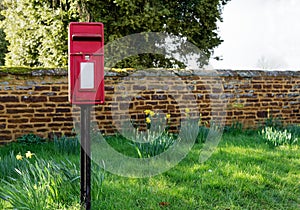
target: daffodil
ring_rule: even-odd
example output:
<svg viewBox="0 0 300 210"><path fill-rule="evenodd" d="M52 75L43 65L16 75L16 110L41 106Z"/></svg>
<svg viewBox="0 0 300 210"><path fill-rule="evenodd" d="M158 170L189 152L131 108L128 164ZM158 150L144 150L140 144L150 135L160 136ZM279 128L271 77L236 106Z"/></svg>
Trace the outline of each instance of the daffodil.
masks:
<svg viewBox="0 0 300 210"><path fill-rule="evenodd" d="M189 108L185 108L185 112L188 113L190 112L190 109Z"/></svg>
<svg viewBox="0 0 300 210"><path fill-rule="evenodd" d="M146 119L146 123L149 124L151 123L151 120L148 116Z"/></svg>
<svg viewBox="0 0 300 210"><path fill-rule="evenodd" d="M16 159L18 160L22 160L23 158L23 156L21 154L17 154L19 155L16 155Z"/></svg>
<svg viewBox="0 0 300 210"><path fill-rule="evenodd" d="M25 153L27 159L28 158L33 158L31 157L35 154L30 152L30 151L27 151L26 155Z"/></svg>
<svg viewBox="0 0 300 210"><path fill-rule="evenodd" d="M150 116L152 116L152 118L155 114L155 112L151 111L150 110L150 114L149 112Z"/></svg>
<svg viewBox="0 0 300 210"><path fill-rule="evenodd" d="M149 115L151 111L152 110L144 110L144 113L147 115Z"/></svg>
<svg viewBox="0 0 300 210"><path fill-rule="evenodd" d="M170 114L166 114L166 119L170 119L171 115Z"/></svg>

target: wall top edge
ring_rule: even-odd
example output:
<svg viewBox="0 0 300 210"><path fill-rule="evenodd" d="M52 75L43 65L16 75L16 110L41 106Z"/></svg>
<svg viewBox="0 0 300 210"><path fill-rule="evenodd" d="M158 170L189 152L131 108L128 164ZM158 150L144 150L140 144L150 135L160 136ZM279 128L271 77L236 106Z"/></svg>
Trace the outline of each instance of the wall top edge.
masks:
<svg viewBox="0 0 300 210"><path fill-rule="evenodd" d="M232 77L242 77L247 78L263 76L287 76L300 77L300 70L242 70L220 69L209 70L201 69L170 69L160 68L142 69L122 68L124 69L113 68L111 69L105 68L105 77L111 77L118 76L122 77L131 75L132 76L172 76L170 75L179 76L209 76ZM8 67L0 66L0 76L15 75L19 75L36 77L45 76L68 76L68 68L46 68L12 67Z"/></svg>

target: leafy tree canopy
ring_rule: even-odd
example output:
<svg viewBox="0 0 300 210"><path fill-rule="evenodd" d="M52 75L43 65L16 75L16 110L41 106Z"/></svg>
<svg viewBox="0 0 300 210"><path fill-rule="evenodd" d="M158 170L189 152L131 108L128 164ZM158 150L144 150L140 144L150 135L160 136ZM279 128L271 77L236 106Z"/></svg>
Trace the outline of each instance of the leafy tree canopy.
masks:
<svg viewBox="0 0 300 210"><path fill-rule="evenodd" d="M7 44L8 44L6 40L5 39L5 34L2 28L0 28L0 66L5 64L4 63L5 54L7 51ZM0 11L3 10L3 6L1 4L1 0L0 2ZM0 13L0 21L4 19L4 15L3 17Z"/></svg>
<svg viewBox="0 0 300 210"><path fill-rule="evenodd" d="M161 32L182 37L202 50L205 56L209 57L213 54L213 49L222 42L217 33L217 20L222 21L221 14L223 7L230 0L184 0L180 1L166 0L96 0L20 0L16 1L8 0L3 0L2 5L5 9L1 13L5 18L1 23L0 28L3 28L9 43L8 50L9 51L6 55L6 65L37 66L67 66L67 28L70 21L80 21L103 22L105 26L105 43L111 42L119 38L136 33L145 32ZM140 65L146 67L158 66L169 67L174 64L158 55L151 55L141 55L126 59L116 65L123 67L135 67Z"/></svg>

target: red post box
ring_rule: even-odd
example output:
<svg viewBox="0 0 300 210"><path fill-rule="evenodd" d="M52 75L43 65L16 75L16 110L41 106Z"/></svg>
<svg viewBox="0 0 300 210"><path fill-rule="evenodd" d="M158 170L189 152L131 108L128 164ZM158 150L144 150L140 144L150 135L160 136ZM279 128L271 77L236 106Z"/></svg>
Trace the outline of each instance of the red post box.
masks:
<svg viewBox="0 0 300 210"><path fill-rule="evenodd" d="M73 104L100 104L104 102L104 32L102 23L72 22L69 26L69 96L69 101Z"/></svg>

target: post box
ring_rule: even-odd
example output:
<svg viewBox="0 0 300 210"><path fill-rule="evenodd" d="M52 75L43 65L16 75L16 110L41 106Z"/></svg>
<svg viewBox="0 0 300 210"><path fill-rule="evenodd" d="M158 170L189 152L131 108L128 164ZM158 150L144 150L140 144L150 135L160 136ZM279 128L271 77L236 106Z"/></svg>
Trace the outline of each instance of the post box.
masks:
<svg viewBox="0 0 300 210"><path fill-rule="evenodd" d="M92 22L72 22L69 26L69 40L68 44L69 54L69 68L68 72L69 78L69 101L73 104L99 104L104 103L104 32L102 23Z"/></svg>

